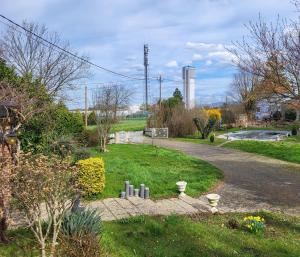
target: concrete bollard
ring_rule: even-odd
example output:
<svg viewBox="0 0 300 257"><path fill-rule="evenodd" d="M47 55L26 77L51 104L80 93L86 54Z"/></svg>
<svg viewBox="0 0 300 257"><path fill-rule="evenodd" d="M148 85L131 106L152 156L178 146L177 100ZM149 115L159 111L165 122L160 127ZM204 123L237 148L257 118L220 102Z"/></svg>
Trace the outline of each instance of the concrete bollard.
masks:
<svg viewBox="0 0 300 257"><path fill-rule="evenodd" d="M133 185L129 185L129 196L132 197L133 196L134 186Z"/></svg>
<svg viewBox="0 0 300 257"><path fill-rule="evenodd" d="M145 194L145 186L146 185L142 184L140 186L140 197L143 198L144 198Z"/></svg>
<svg viewBox="0 0 300 257"><path fill-rule="evenodd" d="M146 187L145 189L145 193L144 197L145 199L149 199L150 196L149 187Z"/></svg>
<svg viewBox="0 0 300 257"><path fill-rule="evenodd" d="M139 189L134 189L134 195L135 197L139 197Z"/></svg>
<svg viewBox="0 0 300 257"><path fill-rule="evenodd" d="M125 181L125 189L126 197L129 197L129 181Z"/></svg>

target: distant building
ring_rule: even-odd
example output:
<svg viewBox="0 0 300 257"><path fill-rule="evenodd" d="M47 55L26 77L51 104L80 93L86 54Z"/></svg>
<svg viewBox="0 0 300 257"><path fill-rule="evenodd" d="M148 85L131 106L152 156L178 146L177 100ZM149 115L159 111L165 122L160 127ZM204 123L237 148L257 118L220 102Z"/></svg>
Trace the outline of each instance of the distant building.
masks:
<svg viewBox="0 0 300 257"><path fill-rule="evenodd" d="M182 72L183 70L183 88L185 107L188 109L193 109L195 106L195 95L196 75L196 70L194 67L188 66L184 66Z"/></svg>

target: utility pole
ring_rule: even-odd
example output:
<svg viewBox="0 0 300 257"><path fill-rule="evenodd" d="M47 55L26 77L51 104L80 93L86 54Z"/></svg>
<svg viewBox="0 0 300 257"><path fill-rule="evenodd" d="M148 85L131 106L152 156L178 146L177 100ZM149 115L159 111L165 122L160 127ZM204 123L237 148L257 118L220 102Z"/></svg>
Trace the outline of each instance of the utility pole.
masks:
<svg viewBox="0 0 300 257"><path fill-rule="evenodd" d="M148 110L148 64L149 66L148 57L149 49L147 44L145 44L144 47L144 60L145 76L145 110Z"/></svg>
<svg viewBox="0 0 300 257"><path fill-rule="evenodd" d="M88 113L87 115L88 111L87 108L88 110L87 97L87 85L85 85L85 126L87 129L88 123Z"/></svg>
<svg viewBox="0 0 300 257"><path fill-rule="evenodd" d="M161 106L162 96L162 77L160 74L159 79L160 86L159 89L159 102Z"/></svg>

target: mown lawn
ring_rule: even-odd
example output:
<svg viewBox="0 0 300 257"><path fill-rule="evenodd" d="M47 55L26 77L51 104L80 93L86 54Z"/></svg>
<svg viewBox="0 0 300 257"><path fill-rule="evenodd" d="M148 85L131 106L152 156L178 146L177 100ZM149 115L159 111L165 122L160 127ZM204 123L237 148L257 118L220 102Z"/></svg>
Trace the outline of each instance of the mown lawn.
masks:
<svg viewBox="0 0 300 257"><path fill-rule="evenodd" d="M106 174L106 185L103 193L95 198L118 197L120 192L124 187L124 181L128 180L136 187L143 183L150 188L150 192L151 198L164 198L178 195L177 189L175 183L180 180L184 180L188 182L187 187L187 194L191 196L196 196L208 190L219 180L223 177L223 173L211 165L201 160L188 156L177 151L161 148L149 145L110 145L107 153L101 154L95 149L91 150L93 155L103 157L105 162Z"/></svg>
<svg viewBox="0 0 300 257"><path fill-rule="evenodd" d="M146 217L142 216L110 222L104 222L100 246L103 250L103 256L122 257L212 257L299 257L300 249L300 219L277 214L265 213L256 213L266 219L266 227L265 231L259 234L253 234L245 230L241 227L237 229L233 229L228 227L229 220L235 220L239 222L248 214L233 214L204 216L198 215L194 215L191 217L175 216L163 217ZM18 229L9 233L12 240L8 245L0 245L0 257L37 257L37 246L33 239L32 233L26 229Z"/></svg>
<svg viewBox="0 0 300 257"><path fill-rule="evenodd" d="M150 256L161 257L165 256L180 257L232 257L236 256L245 257L299 257L300 249L300 230L299 219L289 218L273 214L261 213L259 214L265 218L267 226L265 231L261 234L255 235L241 228L237 229L231 229L227 227L228 221L234 219L241 221L245 214L237 214L219 215L207 217L190 218L177 216L161 217L141 217L112 222L105 224L104 234L102 238L102 243L112 256L119 257L129 257L136 256L143 257Z"/></svg>
<svg viewBox="0 0 300 257"><path fill-rule="evenodd" d="M232 148L247 152L259 154L277 159L295 163L300 163L300 142L294 142L290 140L277 142L256 141L246 140L242 141L238 141L233 141L228 143L223 146L225 147Z"/></svg>
<svg viewBox="0 0 300 257"><path fill-rule="evenodd" d="M184 138L179 138L173 139L179 141L196 143L201 144L207 144L217 146L222 144L222 148L223 147L231 148L247 152L254 153L277 159L295 163L300 163L300 135L286 138L282 141L275 142L269 141L239 140L233 141L223 144L227 140L223 139L218 139L217 137L214 143L210 143L209 139L200 139L198 135L193 136L189 136ZM217 131L215 136L226 133L224 131ZM231 129L230 132L234 132Z"/></svg>
<svg viewBox="0 0 300 257"><path fill-rule="evenodd" d="M114 124L111 130L112 133L122 131L141 131L145 128L146 124L146 119L123 119L125 120L120 120L118 123ZM96 128L96 126L89 126L88 128L92 130Z"/></svg>

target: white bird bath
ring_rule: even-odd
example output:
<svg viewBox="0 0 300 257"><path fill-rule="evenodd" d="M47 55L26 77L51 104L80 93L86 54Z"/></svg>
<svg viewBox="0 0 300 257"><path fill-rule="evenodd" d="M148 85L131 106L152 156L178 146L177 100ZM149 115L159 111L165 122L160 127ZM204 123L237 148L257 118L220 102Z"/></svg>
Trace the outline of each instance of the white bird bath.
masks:
<svg viewBox="0 0 300 257"><path fill-rule="evenodd" d="M185 196L185 192L184 194L186 188L187 182L183 181L178 181L176 184L178 188L179 193L180 192L179 196Z"/></svg>
<svg viewBox="0 0 300 257"><path fill-rule="evenodd" d="M211 212L214 213L218 212L217 206L220 198L220 195L216 194L209 194L207 195L206 196L207 200L208 199L209 204L212 208L211 207Z"/></svg>

